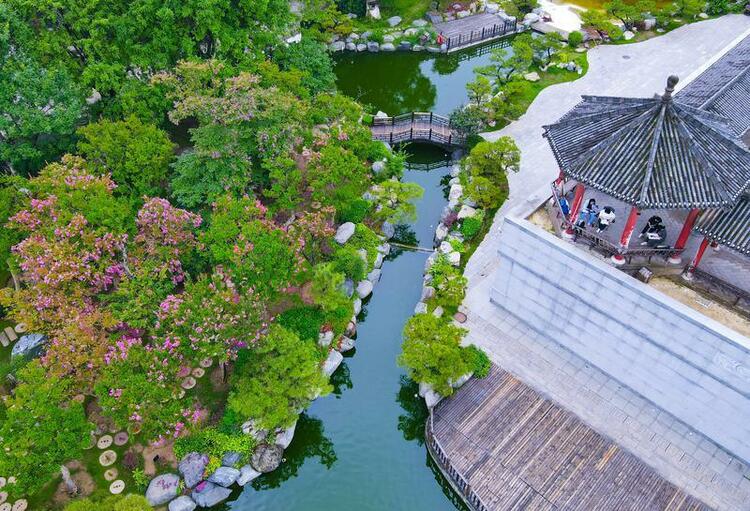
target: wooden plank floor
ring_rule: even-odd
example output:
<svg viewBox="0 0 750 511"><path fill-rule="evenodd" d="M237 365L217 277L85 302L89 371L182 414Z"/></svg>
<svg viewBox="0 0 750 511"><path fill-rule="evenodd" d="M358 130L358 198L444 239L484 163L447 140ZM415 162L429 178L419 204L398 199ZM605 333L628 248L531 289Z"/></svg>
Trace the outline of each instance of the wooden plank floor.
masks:
<svg viewBox="0 0 750 511"><path fill-rule="evenodd" d="M434 411L434 434L451 460L452 464L466 479L485 504L492 510L669 511L710 510L707 506L662 478L654 470L611 440L599 434L571 413L545 398L504 370L494 365L489 376L481 380L472 379L452 397L439 404Z"/></svg>
<svg viewBox="0 0 750 511"><path fill-rule="evenodd" d="M434 28L438 34L442 32L446 39L464 34L469 34L474 31L481 31L483 28L488 29L495 25L502 24L504 21L494 14L485 13L481 13L453 20L434 24Z"/></svg>

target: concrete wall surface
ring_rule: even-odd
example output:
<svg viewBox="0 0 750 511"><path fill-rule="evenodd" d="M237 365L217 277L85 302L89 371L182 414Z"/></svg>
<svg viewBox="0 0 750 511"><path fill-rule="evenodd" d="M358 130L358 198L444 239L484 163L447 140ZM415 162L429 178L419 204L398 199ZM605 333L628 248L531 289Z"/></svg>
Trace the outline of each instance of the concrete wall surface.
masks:
<svg viewBox="0 0 750 511"><path fill-rule="evenodd" d="M498 255L500 259L490 297L493 303L504 308L538 331L601 370L746 462L750 462L750 339L674 300L583 251L522 219L507 216L502 226Z"/></svg>

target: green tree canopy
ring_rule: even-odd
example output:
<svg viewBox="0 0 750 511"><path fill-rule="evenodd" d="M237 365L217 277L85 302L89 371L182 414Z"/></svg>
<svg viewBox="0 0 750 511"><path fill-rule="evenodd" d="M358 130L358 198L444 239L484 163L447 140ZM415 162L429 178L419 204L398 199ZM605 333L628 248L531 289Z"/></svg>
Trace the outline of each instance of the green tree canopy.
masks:
<svg viewBox="0 0 750 511"><path fill-rule="evenodd" d="M70 380L50 377L37 362L32 362L19 372L19 384L12 395L4 401L5 420L0 423L0 436L3 446L3 454L0 458L0 473L7 477L16 476L16 484L7 484L4 490L13 496L18 497L32 493L50 481L64 463L81 455L84 447L89 444L93 425L87 422L82 403L70 400L70 394L75 391Z"/></svg>
<svg viewBox="0 0 750 511"><path fill-rule="evenodd" d="M78 132L81 138L78 143L78 150L87 160L91 169L98 173L110 172L118 187L114 193L137 198L160 195L166 185L170 162L173 158L174 146L165 132L152 125L143 123L138 117L131 116L122 121L114 121L102 120L79 129Z"/></svg>
<svg viewBox="0 0 750 511"><path fill-rule="evenodd" d="M243 352L232 377L232 387L228 400L228 407L239 416L255 420L259 427L265 429L285 428L294 423L298 416L299 410L308 406L312 398L321 393L326 393L331 390L326 378L321 371L314 342L302 342L297 335L282 327L276 325L271 327L265 339L261 341L257 348Z"/></svg>

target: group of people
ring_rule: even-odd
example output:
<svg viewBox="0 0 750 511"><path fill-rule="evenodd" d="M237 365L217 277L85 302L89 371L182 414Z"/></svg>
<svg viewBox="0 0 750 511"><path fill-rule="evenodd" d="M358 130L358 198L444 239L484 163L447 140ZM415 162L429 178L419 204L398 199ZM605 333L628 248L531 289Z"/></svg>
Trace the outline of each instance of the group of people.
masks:
<svg viewBox="0 0 750 511"><path fill-rule="evenodd" d="M585 207L579 212L578 217L575 222L575 226L580 229L585 229L589 226L596 226L596 232L600 233L604 231L615 222L616 216L614 208L610 206L605 206L601 209L597 204L596 199L591 198ZM649 219L639 235L642 240L641 245L646 245L650 248L661 248L666 240L667 234L666 228L661 217L655 215L649 218ZM567 217L570 212L570 207L567 200L564 196L560 198L560 207L563 214Z"/></svg>
<svg viewBox="0 0 750 511"><path fill-rule="evenodd" d="M615 222L616 216L614 208L607 206L601 208L596 204L596 199L592 198L587 203L586 207L581 210L575 223L576 227L584 229L588 226L592 226L596 225L597 231L599 233L605 230ZM569 215L569 203L565 197L560 197L560 206L563 213L566 217Z"/></svg>

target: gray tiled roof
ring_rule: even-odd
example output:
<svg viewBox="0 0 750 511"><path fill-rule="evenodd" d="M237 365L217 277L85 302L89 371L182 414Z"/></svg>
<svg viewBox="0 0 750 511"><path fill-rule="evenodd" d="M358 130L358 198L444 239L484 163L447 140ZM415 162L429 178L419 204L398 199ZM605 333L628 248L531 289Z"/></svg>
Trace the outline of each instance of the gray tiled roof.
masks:
<svg viewBox="0 0 750 511"><path fill-rule="evenodd" d="M737 44L696 78L683 88L676 96L677 100L685 104L723 115L729 119L733 128L738 135L745 133L750 127L750 35Z"/></svg>
<svg viewBox="0 0 750 511"><path fill-rule="evenodd" d="M690 208L708 208L723 207L733 204L750 183L750 152L735 134L726 118L676 101L666 94L650 99L584 96L583 101L556 123L545 127L545 134L562 170L570 177L621 200L645 209Z"/></svg>
<svg viewBox="0 0 750 511"><path fill-rule="evenodd" d="M743 196L731 209L727 210L720 209L707 212L703 214L695 226L695 230L725 246L746 254L750 255L750 196Z"/></svg>

